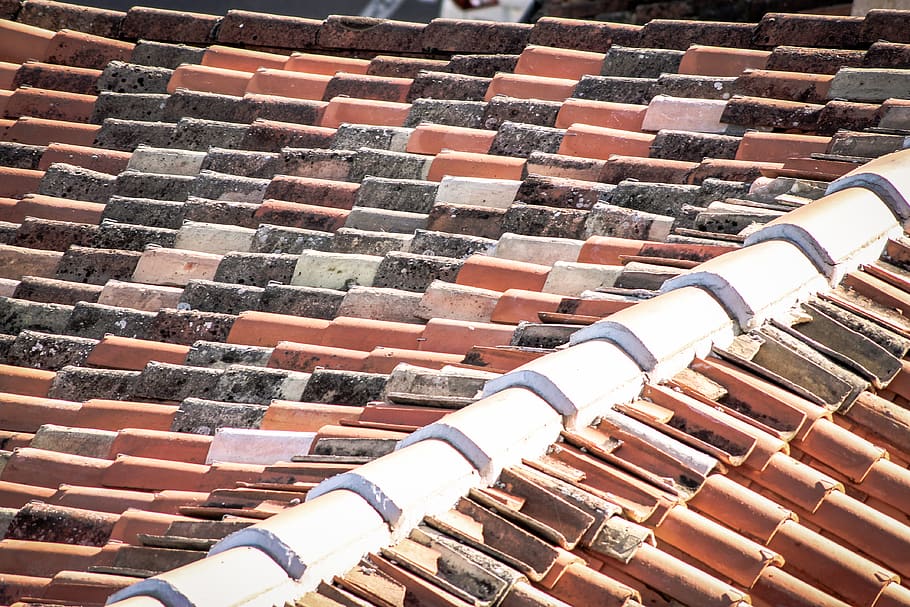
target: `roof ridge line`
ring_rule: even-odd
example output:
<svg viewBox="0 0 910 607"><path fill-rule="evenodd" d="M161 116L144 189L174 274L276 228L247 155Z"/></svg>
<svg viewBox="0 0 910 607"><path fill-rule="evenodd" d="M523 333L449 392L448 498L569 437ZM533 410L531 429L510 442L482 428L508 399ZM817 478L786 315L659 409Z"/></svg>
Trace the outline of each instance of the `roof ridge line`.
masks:
<svg viewBox="0 0 910 607"><path fill-rule="evenodd" d="M264 589L271 598L314 590L322 580L344 572L364 555L405 536L426 516L443 512L469 490L494 480L504 467L543 453L563 429L586 426L608 407L636 398L645 382L666 379L688 366L694 357L706 355L714 344L722 344L817 293L829 290L847 273L879 257L888 239L900 231L910 212L910 182L903 167L910 163L910 150L903 150L871 161L832 183L824 197L783 216L751 236L745 247L710 260L665 283L660 294L576 332L569 348L540 358L488 382L479 401L411 434L394 452L324 481L309 492L306 502L226 537L213 547L207 558L134 584L110 596L109 604L135 597L152 597L169 606L193 606L192 597L181 589L195 570L208 575L213 559L228 559L252 548L267 554L287 580L272 574ZM864 192L858 200L840 192L855 187ZM665 339L669 328L677 339Z"/></svg>

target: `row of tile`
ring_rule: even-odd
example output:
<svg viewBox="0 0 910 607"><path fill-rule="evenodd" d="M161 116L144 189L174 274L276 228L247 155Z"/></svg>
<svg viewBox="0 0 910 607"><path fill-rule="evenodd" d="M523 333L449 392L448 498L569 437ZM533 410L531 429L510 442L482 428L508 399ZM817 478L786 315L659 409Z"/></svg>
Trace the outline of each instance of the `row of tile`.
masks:
<svg viewBox="0 0 910 607"><path fill-rule="evenodd" d="M704 354L713 344L730 345L736 330L756 327L813 291L825 291L831 286L813 262L822 250L839 274L880 251L885 238L901 228L888 205L874 193L861 203L865 209L878 207L882 212L879 220L873 219L854 246L845 247L839 256L832 248L844 246L845 234L830 236L812 225L812 216L839 214L837 193L808 205L803 217L785 217L782 222L802 228L812 244L802 243L806 252L784 241L769 240L707 262L666 289L666 294L623 311L574 335L572 348L534 361L487 384L485 392L488 398L414 434L396 453L324 482L308 494L308 505L286 513L300 524L327 526L331 521L315 512L324 503L356 491L369 506L360 516L354 546L338 537L351 537L352 517L345 519L345 530L332 529L334 547L347 554L342 564L351 566L365 549L377 549L388 541L384 525L403 538L426 514L441 514L472 486L494 480L503 468L530 454L542 452L555 438L563 421L570 428L581 428L614 405L634 399L642 387L642 369L653 379L672 377L687 367L693 355ZM323 576L326 561L337 567L340 556L327 550L301 552L297 533L290 535L274 517L267 525L272 540L264 544L258 531L240 532L213 553L229 554L243 546L255 546L275 555L277 562L286 562L285 554L298 556L283 573L305 579L311 588L318 582L311 565ZM899 160L885 158L864 171L887 181ZM766 470L756 481L774 483L768 465L775 461L771 444L765 444L764 464L752 464ZM513 420L506 426L513 439L503 439L504 425L488 423L496 409ZM875 593L861 597L860 604L874 604L884 587L898 579L888 575ZM539 395L542 416L530 416L529 392ZM900 190L892 188L887 201L898 208L907 201ZM117 597L136 596L155 586L139 583ZM595 370L606 363L612 372L609 388ZM647 396L664 408L671 403L652 388ZM675 322L683 308L690 323L682 328ZM158 579L179 589L179 579L165 575ZM863 186L862 179L851 175L842 184ZM672 335L657 319L676 325ZM849 590L857 600L864 591L858 586ZM846 211L843 223L856 219L855 212ZM699 285L713 292L713 296L688 285ZM761 281L762 271L777 274ZM521 416L508 414L519 408Z"/></svg>

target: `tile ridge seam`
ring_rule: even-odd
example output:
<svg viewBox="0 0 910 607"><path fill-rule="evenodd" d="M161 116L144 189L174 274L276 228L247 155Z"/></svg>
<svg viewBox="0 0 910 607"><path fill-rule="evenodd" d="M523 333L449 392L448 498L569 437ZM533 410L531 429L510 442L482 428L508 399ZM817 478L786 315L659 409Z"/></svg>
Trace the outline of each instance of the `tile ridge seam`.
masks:
<svg viewBox="0 0 910 607"><path fill-rule="evenodd" d="M413 440L405 439L399 450L325 481L312 490L306 502L231 535L214 546L207 558L179 568L177 579L186 580L194 568L201 568L208 558L242 548L253 548L265 552L282 568L293 591L301 594L315 589L322 580L343 573L367 553L387 546L390 542L406 536L423 518L449 509L469 488L486 485L505 466L524 457L537 457L557 436L562 427L548 429L544 434L547 440L528 443L526 452L512 455L508 462L495 462L480 474L476 443L469 434L454 436L443 420L415 432ZM825 196L808 204L823 208L837 192L851 187L873 192L892 215L893 221L877 233L859 233L854 239L867 244L862 254L852 253L837 260L839 277L880 255L888 238L901 228L910 196L910 184L897 178L899 167L910 164L910 149L873 160L838 180ZM553 393L530 384L525 377L514 382L499 380L528 373L520 368L487 383L495 386L485 391L484 398L459 411L466 414L476 411L506 389L523 388L540 396L560 415L560 421L569 428L590 422L607 408L636 396L652 370L635 363L635 377L621 376L615 385L607 386L599 376L600 394L590 402L573 402L564 393L554 398L568 398L578 418L553 401ZM698 265L687 273L696 275L718 260L748 262L767 242L786 242L812 267L815 275L807 277L799 290L787 283L773 295L775 313L788 308L811 295L831 289L834 285L811 260L819 243L809 243L787 231L777 231L771 241L757 242ZM319 546L313 559L297 554L290 542L269 529L269 521L309 520L305 529L321 529L325 537L340 536L338 545ZM189 604L172 598L183 595L168 572L136 583L110 596L108 604L136 596L156 597L167 605ZM403 480L420 495L407 497L407 504L394 503L402 488L377 484L369 478L370 471L387 465L393 459L426 474L423 480L411 477ZM560 382L546 375L555 372L546 363L606 343L618 350L606 332L525 365L557 389ZM346 519L336 511L322 507L333 499L357 500L357 493L369 505L357 520ZM425 460L424 450L431 454L440 453L443 468L453 468L454 485L446 488L434 476L445 479L449 471ZM685 282L665 288L661 294L636 306L655 306L682 287L704 286ZM684 369L696 354L687 342L676 349L686 354L674 360L673 368ZM733 334L752 328L727 307L728 321L733 324ZM717 334L718 326L704 326L708 348ZM730 271L730 282L745 270L741 262ZM851 215L836 221L844 226L856 218ZM779 221L785 222L797 211L791 211ZM801 232L815 238L810 226ZM611 315L600 322L616 324ZM298 538L296 543L306 545L307 538ZM457 463L445 448L459 456ZM714 292L714 298L723 299L725 295ZM509 420L519 425L524 419ZM422 490L428 486L434 495ZM311 569L319 575L307 575ZM529 428L531 434L540 428ZM432 450L427 443L436 443Z"/></svg>

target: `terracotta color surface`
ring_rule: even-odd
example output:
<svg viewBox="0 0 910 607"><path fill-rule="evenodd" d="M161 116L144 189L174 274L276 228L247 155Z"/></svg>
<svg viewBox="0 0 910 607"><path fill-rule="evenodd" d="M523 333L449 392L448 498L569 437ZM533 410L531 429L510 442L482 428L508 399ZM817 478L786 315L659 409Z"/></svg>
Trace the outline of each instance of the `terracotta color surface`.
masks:
<svg viewBox="0 0 910 607"><path fill-rule="evenodd" d="M0 392L4 392L29 396L46 396L56 374L50 371L5 365L0 365Z"/></svg>
<svg viewBox="0 0 910 607"><path fill-rule="evenodd" d="M251 79L251 74L243 71L187 64L183 64L176 69L168 82L167 91L172 94L181 88L197 91L239 96L244 94Z"/></svg>
<svg viewBox="0 0 910 607"><path fill-rule="evenodd" d="M312 74L334 75L338 72L343 72L366 75L370 64L369 60L344 57L340 57L297 52L292 54L287 60L284 69L291 71L304 72Z"/></svg>
<svg viewBox="0 0 910 607"><path fill-rule="evenodd" d="M299 371L312 373L317 367L342 370L362 371L369 355L368 351L286 341L281 341L276 346L268 362L269 367Z"/></svg>
<svg viewBox="0 0 910 607"><path fill-rule="evenodd" d="M435 155L444 150L451 150L484 154L488 152L496 135L496 131L423 123L414 130L407 142L406 152Z"/></svg>
<svg viewBox="0 0 910 607"><path fill-rule="evenodd" d="M324 331L329 327L330 321L325 320L252 311L247 311L240 314L232 327L227 339L228 343L262 346L274 346L283 341L292 341L317 344L322 343Z"/></svg>
<svg viewBox="0 0 910 607"><path fill-rule="evenodd" d="M75 122L88 122L92 115L96 97L92 95L86 95L61 91L55 91L29 87L16 89L7 101L5 115L9 118L16 118L20 116L27 116Z"/></svg>
<svg viewBox="0 0 910 607"><path fill-rule="evenodd" d="M78 418L81 406L77 403L63 400L46 398L46 395L27 395L7 391L0 394L0 420L5 430L35 433L43 423L62 425L73 425Z"/></svg>
<svg viewBox="0 0 910 607"><path fill-rule="evenodd" d="M514 73L519 74L576 80L587 74L600 74L605 56L601 53L529 45L521 52Z"/></svg>
<svg viewBox="0 0 910 607"><path fill-rule="evenodd" d="M497 95L504 95L524 99L538 99L556 101L562 101L572 96L577 84L577 80L562 78L550 78L500 72L494 76L485 96L487 102Z"/></svg>
<svg viewBox="0 0 910 607"><path fill-rule="evenodd" d="M0 167L0 195L7 197L19 197L39 190L42 179L44 175L43 171L5 167Z"/></svg>
<svg viewBox="0 0 910 607"><path fill-rule="evenodd" d="M9 128L6 135L6 140L34 145L48 145L52 143L62 143L83 146L90 146L94 143L96 134L101 127L96 125L27 117L19 117Z"/></svg>
<svg viewBox="0 0 910 607"><path fill-rule="evenodd" d="M301 228L332 232L344 226L349 210L322 206L275 200L265 200L254 213L254 217L262 223L266 223Z"/></svg>
<svg viewBox="0 0 910 607"><path fill-rule="evenodd" d="M52 164L59 162L65 163L109 174L115 175L125 170L132 154L128 152L101 148L59 143L51 143L42 156L39 165L39 169L46 170Z"/></svg>
<svg viewBox="0 0 910 607"><path fill-rule="evenodd" d="M349 210L353 207L360 184L321 179L280 175L276 175L270 183L265 193L266 198L294 202L298 202L310 205Z"/></svg>
<svg viewBox="0 0 910 607"><path fill-rule="evenodd" d="M565 100L558 112L555 127L567 129L574 124L584 124L627 131L640 131L648 106L571 98Z"/></svg>
<svg viewBox="0 0 910 607"><path fill-rule="evenodd" d="M151 457L197 464L204 464L212 440L212 436L202 436L194 434L130 428L119 431L111 447L110 456L114 458L121 454L142 457Z"/></svg>
<svg viewBox="0 0 910 607"><path fill-rule="evenodd" d="M249 72L254 72L261 68L284 69L288 56L265 52L249 50L217 45L207 47L203 55L201 64L204 66Z"/></svg>
<svg viewBox="0 0 910 607"><path fill-rule="evenodd" d="M736 155L736 160L751 161L781 162L793 157L807 157L814 153L826 153L831 138L808 135L784 134L749 131L743 138Z"/></svg>
<svg viewBox="0 0 910 607"><path fill-rule="evenodd" d="M687 50L680 64L679 73L721 77L738 76L746 69L763 69L771 55L770 51L753 50L693 45Z"/></svg>
<svg viewBox="0 0 910 607"><path fill-rule="evenodd" d="M517 324L522 321L539 322L539 312L556 312L562 300L562 296L517 289L508 289L502 295L493 312L491 320L497 323Z"/></svg>
<svg viewBox="0 0 910 607"><path fill-rule="evenodd" d="M344 123L364 124L379 126L402 126L407 118L411 108L411 104L388 101L382 101L341 97L331 99L324 115L320 126L332 128L336 128Z"/></svg>
<svg viewBox="0 0 910 607"><path fill-rule="evenodd" d="M464 263L456 279L457 284L497 291L504 291L508 289L519 289L535 291L540 291L543 287L550 270L549 266L479 255L471 255Z"/></svg>
<svg viewBox="0 0 910 607"><path fill-rule="evenodd" d="M336 317L328 326L322 335L322 345L368 351L378 346L409 349L417 349L418 341L423 331L423 325L360 318L344 317Z"/></svg>
<svg viewBox="0 0 910 607"><path fill-rule="evenodd" d="M112 39L76 31L63 29L56 33L47 48L47 62L90 68L102 69L111 61L129 61L135 45L129 42Z"/></svg>
<svg viewBox="0 0 910 607"><path fill-rule="evenodd" d="M525 162L524 158L514 158L506 156L495 156L465 152L443 150L437 154L431 165L427 179L431 181L441 181L444 176L455 176L518 180L522 178Z"/></svg>
<svg viewBox="0 0 910 607"><path fill-rule="evenodd" d="M271 403L262 420L260 428L264 430L317 431L322 427L329 424L337 424L347 420L356 419L363 408L336 404L304 403L276 400Z"/></svg>
<svg viewBox="0 0 910 607"><path fill-rule="evenodd" d="M274 95L298 99L321 100L331 77L323 75L294 72L265 68L261 68L254 73L249 81L245 93Z"/></svg>
<svg viewBox="0 0 910 607"><path fill-rule="evenodd" d="M559 149L560 154L605 160L614 154L629 156L647 157L650 153L650 148L654 141L656 135L580 124L575 124L568 128Z"/></svg>
<svg viewBox="0 0 910 607"><path fill-rule="evenodd" d="M406 363L433 369L439 369L447 365L460 363L464 357L463 355L449 354L422 350L384 347L380 346L371 351L365 365L364 371L376 373L390 373L400 363Z"/></svg>
<svg viewBox="0 0 910 607"><path fill-rule="evenodd" d="M21 66L19 63L12 63L4 61L0 61L0 88L7 90L11 90L15 88L13 84L17 73Z"/></svg>
<svg viewBox="0 0 910 607"><path fill-rule="evenodd" d="M440 318L432 318L427 324L422 335L419 347L423 350L463 355L475 346L493 346L508 345L511 341L513 328L489 323L473 322Z"/></svg>
<svg viewBox="0 0 910 607"><path fill-rule="evenodd" d="M0 24L0 28L4 42L0 58L4 61L15 63L22 63L30 59L42 61L46 58L48 49L55 32L13 21L3 20Z"/></svg>
<svg viewBox="0 0 910 607"><path fill-rule="evenodd" d="M169 430L179 407L172 405L138 402L93 399L85 402L79 412L77 417L71 425L105 430L116 431L122 428L143 428L151 430Z"/></svg>
<svg viewBox="0 0 910 607"><path fill-rule="evenodd" d="M119 369L140 370L144 369L148 362L154 361L167 363L182 364L190 350L189 346L128 338L111 335L105 335L99 344L94 347L86 360L86 364L102 367Z"/></svg>

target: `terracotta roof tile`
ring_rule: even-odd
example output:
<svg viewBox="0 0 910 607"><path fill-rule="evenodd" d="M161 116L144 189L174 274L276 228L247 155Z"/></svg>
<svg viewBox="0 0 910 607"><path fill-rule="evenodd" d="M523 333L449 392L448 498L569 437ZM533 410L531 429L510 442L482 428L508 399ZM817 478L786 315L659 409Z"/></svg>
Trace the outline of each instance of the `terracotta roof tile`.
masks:
<svg viewBox="0 0 910 607"><path fill-rule="evenodd" d="M45 56L36 59L45 60L49 63L55 63L87 68L102 69L111 61L128 61L135 46L130 43L85 33L63 29L55 34L48 45Z"/></svg>
<svg viewBox="0 0 910 607"><path fill-rule="evenodd" d="M239 71L254 72L261 68L284 69L289 57L284 55L262 52L217 45L213 45L206 48L202 56L201 65L205 66Z"/></svg>
<svg viewBox="0 0 910 607"><path fill-rule="evenodd" d="M744 69L764 69L771 54L769 51L764 51L733 48L694 45L688 48L679 68L679 74L695 74L709 76L739 76Z"/></svg>
<svg viewBox="0 0 910 607"><path fill-rule="evenodd" d="M489 101L497 95L505 95L516 98L525 99L538 99L554 101L562 101L572 96L578 81L573 79L528 75L517 73L513 74L500 72L495 75L486 93L485 100Z"/></svg>

